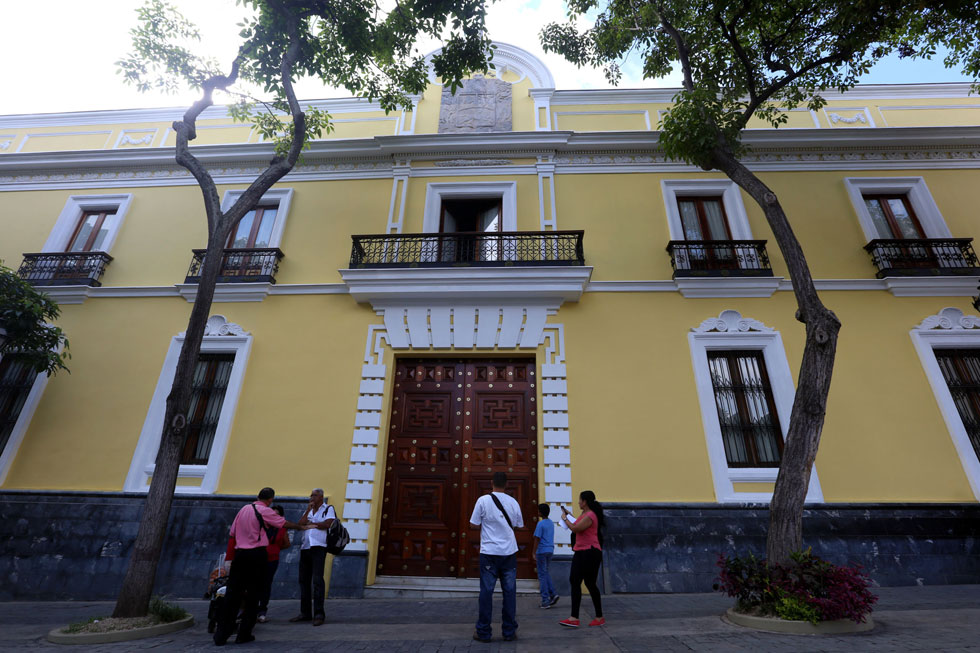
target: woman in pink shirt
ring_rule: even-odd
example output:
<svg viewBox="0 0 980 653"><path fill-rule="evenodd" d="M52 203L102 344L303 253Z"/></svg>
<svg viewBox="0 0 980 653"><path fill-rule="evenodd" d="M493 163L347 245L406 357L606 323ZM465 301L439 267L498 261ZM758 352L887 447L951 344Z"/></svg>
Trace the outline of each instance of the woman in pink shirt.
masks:
<svg viewBox="0 0 980 653"><path fill-rule="evenodd" d="M582 512L578 519L573 522L569 520L570 513L562 506L562 522L575 534L570 575L571 591L571 617L558 622L564 626L576 628L580 625L579 614L582 595L581 586L583 580L593 601L595 616L589 626L601 626L605 625L601 604L601 597L597 584L598 572L602 562L602 545L604 522L604 515L602 506L596 499L593 491L582 491L580 495L579 505Z"/></svg>

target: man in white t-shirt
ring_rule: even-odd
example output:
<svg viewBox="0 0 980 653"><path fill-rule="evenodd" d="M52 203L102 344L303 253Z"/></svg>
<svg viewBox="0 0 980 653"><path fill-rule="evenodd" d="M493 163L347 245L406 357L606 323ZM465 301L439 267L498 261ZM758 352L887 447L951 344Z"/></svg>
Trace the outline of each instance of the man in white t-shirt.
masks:
<svg viewBox="0 0 980 653"><path fill-rule="evenodd" d="M323 625L325 618L324 602L325 596L324 570L326 557L327 530L337 517L334 508L324 501L324 491L317 487L311 492L309 505L297 524L303 529L303 542L301 546L299 572L299 581L301 588L301 605L300 614L289 620L293 622L312 621L314 626Z"/></svg>
<svg viewBox="0 0 980 653"><path fill-rule="evenodd" d="M502 633L505 641L516 640L517 623L516 618L516 554L518 550L514 528L524 527L521 509L516 500L506 493L507 475L503 472L496 472L493 477L491 494L482 496L477 500L470 521L472 526L481 529L479 614L473 638L478 641L491 642L492 599L497 580L500 579L503 594Z"/></svg>

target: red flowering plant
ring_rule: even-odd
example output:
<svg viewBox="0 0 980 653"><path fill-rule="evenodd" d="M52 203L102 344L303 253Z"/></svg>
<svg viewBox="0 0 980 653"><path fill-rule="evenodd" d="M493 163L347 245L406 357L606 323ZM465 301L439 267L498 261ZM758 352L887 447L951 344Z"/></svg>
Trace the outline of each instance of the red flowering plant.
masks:
<svg viewBox="0 0 980 653"><path fill-rule="evenodd" d="M715 588L736 599L735 611L774 616L784 619L807 621L811 623L847 619L862 624L878 599L870 590L870 578L861 566L838 566L817 557L809 550L793 554L790 564L767 565L766 560L750 555L743 557L731 557L721 554L718 561L720 572Z"/></svg>

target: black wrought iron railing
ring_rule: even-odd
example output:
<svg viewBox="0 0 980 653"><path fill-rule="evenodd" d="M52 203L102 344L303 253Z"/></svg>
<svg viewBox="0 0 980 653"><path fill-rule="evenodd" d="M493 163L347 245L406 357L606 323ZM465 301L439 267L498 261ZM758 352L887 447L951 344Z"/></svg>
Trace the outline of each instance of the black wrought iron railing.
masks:
<svg viewBox="0 0 980 653"><path fill-rule="evenodd" d="M869 242L865 247L877 269L877 278L892 276L967 275L980 275L980 264L972 246L972 238L945 238L941 239L876 239Z"/></svg>
<svg viewBox="0 0 980 653"><path fill-rule="evenodd" d="M264 282L275 283L275 276L278 272L279 262L284 256L283 252L277 248L238 248L223 250L221 268L216 282L222 283ZM193 258L185 279L185 283L199 283L206 250L196 248L193 252Z"/></svg>
<svg viewBox="0 0 980 653"><path fill-rule="evenodd" d="M75 252L73 253L25 253L23 261L18 271L19 276L33 285L42 286L79 285L84 286L101 286L100 279L112 258L106 252Z"/></svg>
<svg viewBox="0 0 980 653"><path fill-rule="evenodd" d="M486 232L362 235L353 235L350 268L385 267L519 266L544 265L584 265L583 231L540 231L536 232Z"/></svg>
<svg viewBox="0 0 980 653"><path fill-rule="evenodd" d="M670 255L675 277L726 276L773 276L769 258L765 246L766 240L747 240L699 241L688 240L684 241L669 241L666 250Z"/></svg>

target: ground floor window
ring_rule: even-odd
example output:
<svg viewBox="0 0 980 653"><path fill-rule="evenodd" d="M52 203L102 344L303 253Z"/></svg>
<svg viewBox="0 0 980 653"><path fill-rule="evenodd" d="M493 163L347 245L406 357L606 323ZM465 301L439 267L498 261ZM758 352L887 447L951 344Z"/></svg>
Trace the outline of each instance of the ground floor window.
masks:
<svg viewBox="0 0 980 653"><path fill-rule="evenodd" d="M778 467L781 458L782 437L765 363L761 351L709 351L708 361L725 451L728 465L732 467Z"/></svg>
<svg viewBox="0 0 980 653"><path fill-rule="evenodd" d="M974 451L980 459L980 349L937 349L935 353L938 364Z"/></svg>
<svg viewBox="0 0 980 653"><path fill-rule="evenodd" d="M217 427L235 356L229 353L220 354L201 354L194 371L192 390L187 417L188 425L188 434L181 460L181 464L206 465Z"/></svg>
<svg viewBox="0 0 980 653"><path fill-rule="evenodd" d="M38 374L23 359L15 354L11 354L0 359L0 453L3 452L17 423Z"/></svg>

